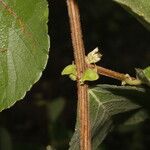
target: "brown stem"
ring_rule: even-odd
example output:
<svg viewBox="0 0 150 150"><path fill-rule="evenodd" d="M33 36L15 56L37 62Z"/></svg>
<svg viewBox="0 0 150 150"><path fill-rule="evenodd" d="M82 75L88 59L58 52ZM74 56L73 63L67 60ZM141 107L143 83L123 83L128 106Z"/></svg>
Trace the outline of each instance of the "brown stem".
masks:
<svg viewBox="0 0 150 150"><path fill-rule="evenodd" d="M77 79L78 97L78 113L80 132L80 150L91 150L91 144L90 125L89 112L88 99L88 85L85 84L81 85L79 80L82 76L82 75L86 68L85 57L85 50L83 41L82 37L82 33L80 19L79 9L76 0L67 0L67 5L70 23L71 31L72 43L73 45L75 62L77 70Z"/></svg>
<svg viewBox="0 0 150 150"><path fill-rule="evenodd" d="M112 78L122 81L125 79L125 74L110 70L111 69L107 69L105 68L100 66L96 66L97 72L98 74ZM88 63L88 67L93 68L95 68L95 65L89 64ZM136 79L134 78L132 77L132 79Z"/></svg>
<svg viewBox="0 0 150 150"><path fill-rule="evenodd" d="M135 85L141 85L142 83L142 81L133 77L131 77L127 74L120 73L115 71L113 71L109 69L103 68L103 67L90 64L87 64L87 67L91 68L95 68L96 66L97 72L98 74L109 77L115 79L122 81L122 84Z"/></svg>

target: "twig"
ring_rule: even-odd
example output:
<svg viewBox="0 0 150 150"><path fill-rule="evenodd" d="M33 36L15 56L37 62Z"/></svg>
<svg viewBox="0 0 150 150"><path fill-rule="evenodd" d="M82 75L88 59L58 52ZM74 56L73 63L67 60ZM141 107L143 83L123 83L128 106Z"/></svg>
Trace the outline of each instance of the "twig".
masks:
<svg viewBox="0 0 150 150"><path fill-rule="evenodd" d="M78 113L80 132L80 150L91 150L91 144L90 125L89 114L88 97L88 85L86 84L81 85L79 80L80 80L81 77L86 68L85 59L85 50L83 41L82 37L82 33L80 19L80 15L78 5L76 1L77 0L67 0L67 5L70 23L71 30L71 34L74 52L74 57L77 70L77 79L78 97Z"/></svg>
<svg viewBox="0 0 150 150"><path fill-rule="evenodd" d="M127 74L120 73L115 71L113 71L109 69L104 68L104 67L92 65L93 64L88 64L86 65L90 68L95 68L96 66L97 72L98 74L109 77L115 79L119 80L123 82L125 82L125 84L134 85L141 85L142 83L140 80L133 77L131 77Z"/></svg>
<svg viewBox="0 0 150 150"><path fill-rule="evenodd" d="M96 66L97 72L98 74L112 78L116 79L121 81L125 79L124 78L125 74L110 70L111 69L107 69L103 67L99 66L95 65L97 66L90 64L87 66L90 68L95 68Z"/></svg>

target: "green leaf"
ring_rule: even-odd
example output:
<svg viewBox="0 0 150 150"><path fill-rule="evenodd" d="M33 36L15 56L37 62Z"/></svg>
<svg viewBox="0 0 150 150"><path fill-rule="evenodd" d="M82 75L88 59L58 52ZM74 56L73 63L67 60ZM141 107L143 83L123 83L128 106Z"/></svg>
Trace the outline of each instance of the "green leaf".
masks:
<svg viewBox="0 0 150 150"><path fill-rule="evenodd" d="M143 71L146 77L146 78L150 80L150 67L148 67L143 70Z"/></svg>
<svg viewBox="0 0 150 150"><path fill-rule="evenodd" d="M143 69L136 69L136 74L137 76L143 83L148 85L149 87L150 85L150 67L148 67L142 70Z"/></svg>
<svg viewBox="0 0 150 150"><path fill-rule="evenodd" d="M139 104L142 100L142 102L146 100L149 101L150 91L145 90L144 88L140 88L128 86L123 86L103 85L99 85L89 90L89 94L90 100L89 98L90 114L91 127L92 145L92 150L96 150L106 136L116 124L113 123L115 117L119 115L120 117L120 115L124 116L124 113L129 113L131 110L133 116L133 110L138 110L141 108L141 104ZM70 150L78 150L79 148L79 130L78 117L77 119L77 123L74 135L73 136L70 143ZM138 122L137 120L136 123Z"/></svg>
<svg viewBox="0 0 150 150"><path fill-rule="evenodd" d="M82 82L87 81L94 81L98 79L99 77L99 76L95 70L93 69L88 68L88 70L87 68L83 74L83 76L81 80Z"/></svg>
<svg viewBox="0 0 150 150"><path fill-rule="evenodd" d="M73 64L66 66L63 70L61 74L62 75L70 75L71 74L76 75L77 74L76 70L76 66Z"/></svg>
<svg viewBox="0 0 150 150"><path fill-rule="evenodd" d="M142 122L148 118L148 115L146 111L142 109L138 110L135 110L137 111L130 115L130 116L124 123L124 125L132 125Z"/></svg>
<svg viewBox="0 0 150 150"><path fill-rule="evenodd" d="M76 81L77 76L73 74L70 74L69 77L71 80Z"/></svg>
<svg viewBox="0 0 150 150"><path fill-rule="evenodd" d="M49 41L47 24L48 20L48 5L46 0L14 0L16 1L8 0L1 0L0 3L0 62L0 111L4 109L8 108L14 104L18 100L22 99L26 93L36 81L38 81L46 65L48 58Z"/></svg>
<svg viewBox="0 0 150 150"><path fill-rule="evenodd" d="M146 27L150 30L150 1L148 0L113 0L118 3L124 8L131 13Z"/></svg>

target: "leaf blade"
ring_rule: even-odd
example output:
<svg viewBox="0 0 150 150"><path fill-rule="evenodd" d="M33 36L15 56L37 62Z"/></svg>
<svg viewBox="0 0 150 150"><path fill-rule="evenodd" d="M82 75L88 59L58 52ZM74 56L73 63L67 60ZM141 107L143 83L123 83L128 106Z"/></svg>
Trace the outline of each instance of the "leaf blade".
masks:
<svg viewBox="0 0 150 150"><path fill-rule="evenodd" d="M133 110L139 110L140 106L139 101L143 100L143 97L146 97L147 101L149 99L149 95L150 93L146 93L146 90L142 88L133 87L127 86L121 86L103 85L99 85L94 88L90 89L89 92L90 100L89 98L90 116L91 126L92 146L92 150L96 150L106 136L112 129L114 125L113 122L113 117L119 115L123 113L132 111ZM74 135L73 136L70 143L70 150L78 150L79 148L79 130L78 117L77 119L77 123ZM135 120L137 121L136 123L141 121L141 117L139 120ZM137 103L137 99L139 100Z"/></svg>
<svg viewBox="0 0 150 150"><path fill-rule="evenodd" d="M118 3L129 12L134 15L137 19L138 20L149 30L150 30L150 1L148 0L141 0L143 1L139 0L113 0Z"/></svg>
<svg viewBox="0 0 150 150"><path fill-rule="evenodd" d="M48 9L46 0L42 1L43 0L35 0L31 1L29 0L23 1L18 0L14 1L8 0L7 2L3 1L0 2L0 7L1 11L0 20L1 21L0 28L0 50L5 49L5 51L0 51L0 92L1 90L0 97L0 112L4 109L8 108L14 104L18 100L22 99L25 95L25 94L31 87L34 83L38 81L46 65L48 58L49 41L47 24L48 20Z"/></svg>

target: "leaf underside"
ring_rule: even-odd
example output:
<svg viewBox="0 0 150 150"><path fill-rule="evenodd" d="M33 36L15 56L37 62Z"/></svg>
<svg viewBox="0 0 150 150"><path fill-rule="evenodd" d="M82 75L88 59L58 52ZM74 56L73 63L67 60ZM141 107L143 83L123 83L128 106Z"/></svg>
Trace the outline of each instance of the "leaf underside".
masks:
<svg viewBox="0 0 150 150"><path fill-rule="evenodd" d="M113 118L119 115L122 119L122 115L123 115L131 111L132 111L132 116L128 116L123 122L127 121L126 124L132 124L137 123L142 121L147 117L145 117L143 112L139 103L145 99L145 100L149 100L149 96L150 92L147 93L144 88L139 88L127 86L123 86L103 85L99 85L89 90L89 94L90 100L89 98L90 114L91 129L92 141L92 150L96 150L99 146L108 133L110 132L114 125L113 122ZM73 136L70 143L70 150L79 150L79 132L78 117L77 119L77 123L74 135Z"/></svg>
<svg viewBox="0 0 150 150"><path fill-rule="evenodd" d="M150 29L150 1L148 0L113 0L118 3L129 12L135 16L149 31Z"/></svg>
<svg viewBox="0 0 150 150"><path fill-rule="evenodd" d="M47 23L48 21L48 8L46 0L14 0L16 1L8 0L2 0L0 3L0 62L0 112L4 109L8 108L14 104L18 100L22 99L26 93L36 81L40 78L41 74L45 67L48 59L48 55L49 43Z"/></svg>

